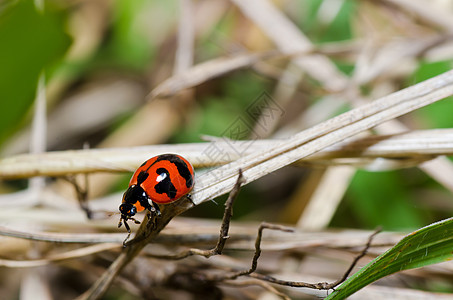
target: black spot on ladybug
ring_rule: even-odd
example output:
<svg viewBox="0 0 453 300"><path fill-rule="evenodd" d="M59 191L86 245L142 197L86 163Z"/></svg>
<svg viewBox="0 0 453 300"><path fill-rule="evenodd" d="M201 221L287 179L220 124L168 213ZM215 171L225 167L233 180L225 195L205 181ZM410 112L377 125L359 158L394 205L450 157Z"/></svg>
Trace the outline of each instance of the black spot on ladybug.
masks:
<svg viewBox="0 0 453 300"><path fill-rule="evenodd" d="M186 187L188 188L192 187L193 183L193 177L187 165L184 160L183 160L177 156L170 154L163 154L155 161L157 162L162 160L166 160L169 161L174 164L177 168L180 175L185 179L186 183Z"/></svg>
<svg viewBox="0 0 453 300"><path fill-rule="evenodd" d="M145 164L149 161L146 161L142 163L139 168L143 167L145 165L147 165Z"/></svg>
<svg viewBox="0 0 453 300"><path fill-rule="evenodd" d="M186 187L190 188L193 184L193 178L191 173L190 172L188 167L184 161L178 158L180 160L181 164L176 163L176 165L180 174L186 181Z"/></svg>
<svg viewBox="0 0 453 300"><path fill-rule="evenodd" d="M141 171L137 177L137 185L140 185L142 183L148 178L149 175L150 174L144 171Z"/></svg>
<svg viewBox="0 0 453 300"><path fill-rule="evenodd" d="M177 191L171 180L169 172L164 168L160 168L156 170L157 175L164 178L160 182L155 185L155 191L159 194L167 194L167 195L170 199L174 199L176 196Z"/></svg>

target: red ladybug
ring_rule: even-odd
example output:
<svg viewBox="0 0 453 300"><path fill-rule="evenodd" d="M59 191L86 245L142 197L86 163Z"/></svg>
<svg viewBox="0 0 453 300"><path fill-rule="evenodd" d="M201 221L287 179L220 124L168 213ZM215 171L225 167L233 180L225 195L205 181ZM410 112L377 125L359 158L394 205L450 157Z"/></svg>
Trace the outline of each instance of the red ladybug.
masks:
<svg viewBox="0 0 453 300"><path fill-rule="evenodd" d="M123 196L122 203L119 207L121 214L118 229L123 223L130 234L130 228L126 221L132 220L137 224L141 223L132 217L137 213L146 209L160 216L159 204L167 204L175 201L186 195L192 190L194 183L194 173L193 166L184 158L175 154L163 154L151 158L146 161L136 170L131 179L127 190Z"/></svg>

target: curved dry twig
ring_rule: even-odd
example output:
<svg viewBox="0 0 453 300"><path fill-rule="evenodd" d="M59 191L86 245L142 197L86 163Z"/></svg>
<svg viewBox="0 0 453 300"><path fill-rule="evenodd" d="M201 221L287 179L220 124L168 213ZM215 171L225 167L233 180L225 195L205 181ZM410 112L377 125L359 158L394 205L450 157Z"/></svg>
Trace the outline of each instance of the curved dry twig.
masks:
<svg viewBox="0 0 453 300"><path fill-rule="evenodd" d="M302 287L321 290L328 290L334 288L347 279L353 269L361 258L365 256L371 245L373 239L382 229L378 229L370 235L364 249L357 255L343 275L343 276L334 282L330 283L326 282L312 283L291 281L278 279L272 276L255 273L261 252L260 244L261 244L262 233L263 229L280 230L286 231L291 230L282 226L266 223L262 223L259 229L255 245L255 252L250 269L241 271L227 275L216 276L210 280L217 280L215 281L230 279L235 279L241 276L249 275L252 277L265 281L281 285L295 287Z"/></svg>

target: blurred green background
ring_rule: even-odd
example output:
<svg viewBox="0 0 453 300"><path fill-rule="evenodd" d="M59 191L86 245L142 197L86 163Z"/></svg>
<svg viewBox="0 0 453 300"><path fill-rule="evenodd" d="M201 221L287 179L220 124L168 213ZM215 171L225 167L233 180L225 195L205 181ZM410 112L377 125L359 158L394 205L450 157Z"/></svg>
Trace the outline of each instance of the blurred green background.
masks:
<svg viewBox="0 0 453 300"><path fill-rule="evenodd" d="M30 125L34 98L39 76L45 74L47 82L63 81L59 91L49 98L49 114L80 87L100 77L126 76L144 85L147 92L166 77L173 62L178 13L177 1L118 0L110 2L108 7L98 6L102 11L102 31L88 49L76 55L69 54L76 41L77 18L80 13L76 4L45 0L44 10L37 9L33 1L5 1L0 6L0 141L3 148L7 148L17 135ZM357 172L332 222L333 227L373 228L379 225L388 230L407 230L417 228L450 215L452 208L451 195L426 175L415 168L384 172ZM162 143L200 142L200 134L221 136L238 116L243 116L246 109L263 91L272 93L277 81L247 68L209 81L197 87L194 92L195 100L190 105L187 120L183 120ZM347 42L358 38L360 32L356 27L357 17L364 4L359 1L343 1L337 15L327 24L318 17L324 1L309 0L292 2L287 13L302 31L319 46L335 42ZM255 220L284 221L276 210L284 207L293 191L313 170L289 167L284 176L270 176L252 184L244 190L237 205L235 217L242 217ZM247 41L241 35L242 17L233 9L226 9L218 22L197 36L194 61L199 62L225 54L228 45ZM453 99L448 99L419 110L409 115L411 127L417 129L453 127ZM49 148L48 150L78 148L87 140L93 148L135 114L133 110L121 113L102 124L100 128L70 137L72 143ZM402 88L424 80L451 69L453 60L432 61L420 58L412 75L392 83ZM289 116L318 101L324 93L316 83L306 80L295 98L285 109ZM210 202L190 212L193 216L220 217L224 207ZM335 64L346 74L352 74L355 65L351 60L334 57ZM125 189L130 173L117 178L116 184L110 187L111 192ZM272 48L271 43L256 44L254 51L264 51ZM374 89L371 83L362 87L365 92Z"/></svg>

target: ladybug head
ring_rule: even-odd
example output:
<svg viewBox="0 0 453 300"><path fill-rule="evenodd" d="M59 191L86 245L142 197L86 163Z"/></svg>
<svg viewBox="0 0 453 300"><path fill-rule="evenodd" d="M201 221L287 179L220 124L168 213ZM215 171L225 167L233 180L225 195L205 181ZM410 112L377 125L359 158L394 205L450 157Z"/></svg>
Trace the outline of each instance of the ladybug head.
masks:
<svg viewBox="0 0 453 300"><path fill-rule="evenodd" d="M122 216L122 218L127 220L128 219L133 216L137 213L137 209L136 209L135 205L134 205L130 203L124 203L119 206L119 211L121 212Z"/></svg>
<svg viewBox="0 0 453 300"><path fill-rule="evenodd" d="M129 237L131 232L130 228L127 222L130 220L134 221L136 224L140 224L140 221L139 221L132 217L137 213L137 209L134 204L128 203L124 203L119 206L120 213L121 211L121 216L118 224L118 228L120 228L124 222L128 235L124 242L123 241L123 245L125 245L125 243Z"/></svg>

